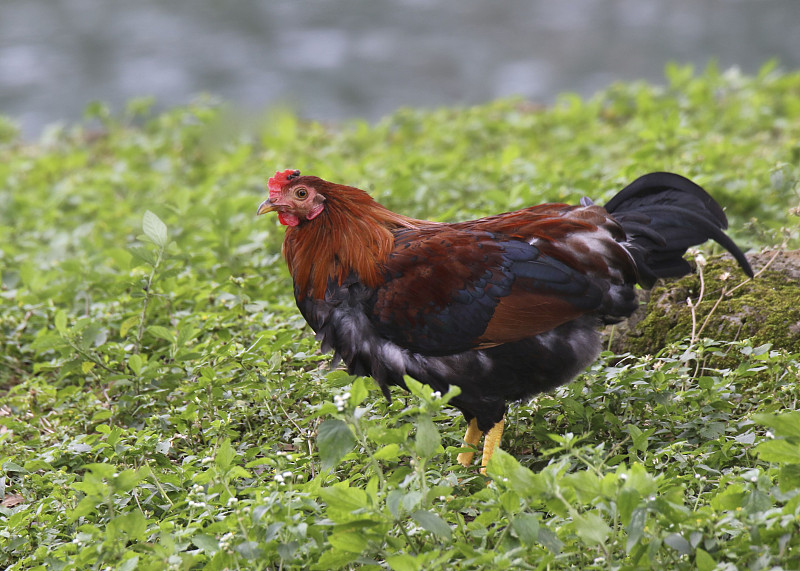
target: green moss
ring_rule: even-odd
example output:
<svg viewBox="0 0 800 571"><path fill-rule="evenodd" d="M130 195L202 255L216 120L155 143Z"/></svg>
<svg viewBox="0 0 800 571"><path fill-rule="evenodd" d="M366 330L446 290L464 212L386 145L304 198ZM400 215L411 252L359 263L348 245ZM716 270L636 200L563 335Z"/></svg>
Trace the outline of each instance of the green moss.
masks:
<svg viewBox="0 0 800 571"><path fill-rule="evenodd" d="M667 344L692 336L712 338L719 341L732 341L750 338L754 344L772 343L773 347L785 349L791 352L800 352L800 284L795 273L800 271L800 251L777 252L771 266L756 278L743 284L744 275L729 257L710 260L702 273L705 284L703 297L698 303L701 287L700 274L692 274L676 281L665 282L653 289L646 307L646 315L628 334L623 346L628 350L639 355L656 353ZM761 267L773 256L771 252L754 257L754 269ZM694 321L692 308L686 299L691 299L694 310Z"/></svg>

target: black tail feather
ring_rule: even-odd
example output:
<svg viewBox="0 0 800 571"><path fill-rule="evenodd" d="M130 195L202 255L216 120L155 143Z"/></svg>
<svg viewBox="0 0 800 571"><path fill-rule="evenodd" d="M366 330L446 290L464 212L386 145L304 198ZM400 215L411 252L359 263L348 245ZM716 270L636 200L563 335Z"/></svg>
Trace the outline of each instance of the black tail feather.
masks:
<svg viewBox="0 0 800 571"><path fill-rule="evenodd" d="M688 248L712 239L731 253L748 276L753 277L753 272L745 256L733 241L722 231L728 227L727 219L721 207L708 193L695 183L677 174L662 172L655 172L640 177L621 191L606 204L605 208L623 228L628 236L631 252L639 270L641 284L649 288L658 277L678 277L691 272L691 266L682 258Z"/></svg>

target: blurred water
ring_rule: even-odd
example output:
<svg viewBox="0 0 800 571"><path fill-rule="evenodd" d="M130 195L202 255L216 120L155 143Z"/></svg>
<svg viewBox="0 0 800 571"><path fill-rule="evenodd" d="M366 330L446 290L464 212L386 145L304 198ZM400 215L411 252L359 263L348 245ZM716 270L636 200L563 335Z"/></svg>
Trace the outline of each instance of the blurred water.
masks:
<svg viewBox="0 0 800 571"><path fill-rule="evenodd" d="M200 91L219 95L240 107L257 111L275 103L290 105L305 116L324 120L357 117L375 119L401 106L437 106L479 102L515 93L546 103L562 90L589 94L615 80L642 78L660 82L667 60L704 66L713 57L723 67L736 66L753 73L768 59L778 58L783 69L800 68L800 0L783 0L323 0L175 0L126 2L113 0L0 0L0 112L21 122L28 137L37 134L46 123L79 119L87 102L103 99L117 109L132 96L154 95L161 107L187 102Z"/></svg>

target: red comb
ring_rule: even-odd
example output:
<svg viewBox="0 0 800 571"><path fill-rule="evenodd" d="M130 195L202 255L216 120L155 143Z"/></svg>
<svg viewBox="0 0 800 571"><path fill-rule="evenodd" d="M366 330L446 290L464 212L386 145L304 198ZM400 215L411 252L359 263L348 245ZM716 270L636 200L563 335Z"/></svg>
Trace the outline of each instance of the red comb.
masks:
<svg viewBox="0 0 800 571"><path fill-rule="evenodd" d="M275 175L268 180L268 186L270 198L274 200L277 199L283 188L287 184L293 179L300 176L300 171L298 170L289 169L282 171L277 171Z"/></svg>

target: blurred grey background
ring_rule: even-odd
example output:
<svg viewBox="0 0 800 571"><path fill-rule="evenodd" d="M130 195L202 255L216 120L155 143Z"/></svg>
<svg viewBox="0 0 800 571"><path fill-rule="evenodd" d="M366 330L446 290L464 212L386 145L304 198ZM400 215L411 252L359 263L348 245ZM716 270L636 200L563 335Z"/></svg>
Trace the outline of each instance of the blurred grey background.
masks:
<svg viewBox="0 0 800 571"><path fill-rule="evenodd" d="M800 0L409 0L160 0L0 0L0 112L20 122L27 137L35 137L47 123L79 121L87 102L105 100L117 111L133 96L154 96L161 108L189 101L200 92L218 95L242 110L259 111L276 104L292 107L304 117L327 120L361 117L373 120L401 106L435 106L476 103L515 93L546 104L563 90L588 95L616 80L645 79L661 83L665 62L692 63L701 69L713 58L723 69L734 66L753 74L769 59L777 58L783 70L800 68Z"/></svg>

